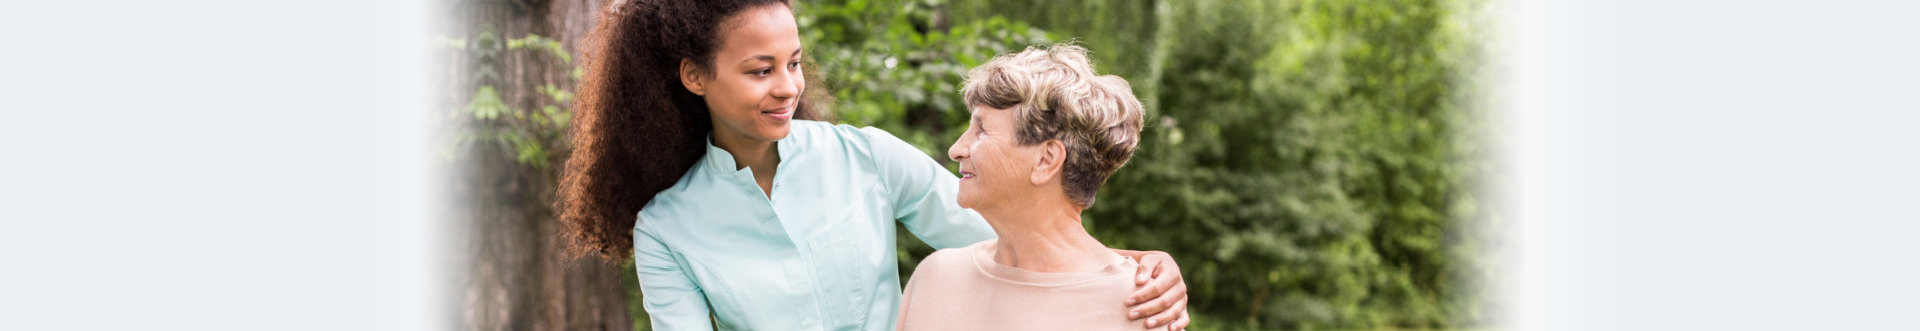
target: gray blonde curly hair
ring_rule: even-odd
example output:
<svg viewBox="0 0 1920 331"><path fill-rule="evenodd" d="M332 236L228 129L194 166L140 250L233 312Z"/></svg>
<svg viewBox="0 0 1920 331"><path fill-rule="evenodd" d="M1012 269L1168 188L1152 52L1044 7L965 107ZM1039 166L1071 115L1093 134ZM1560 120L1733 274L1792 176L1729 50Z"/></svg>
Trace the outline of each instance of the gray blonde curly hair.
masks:
<svg viewBox="0 0 1920 331"><path fill-rule="evenodd" d="M1095 75L1086 48L1072 44L1060 44L1049 47L1030 47L1020 52L1001 55L969 71L961 90L968 109L980 106L1011 110L1014 115L1020 145L1030 145L1058 139L1064 146L1067 154L1063 169L1063 186L1069 199L1083 208L1091 207L1099 186L1131 158L1138 144L1143 124L1143 104L1133 95L1129 82L1115 75Z"/></svg>

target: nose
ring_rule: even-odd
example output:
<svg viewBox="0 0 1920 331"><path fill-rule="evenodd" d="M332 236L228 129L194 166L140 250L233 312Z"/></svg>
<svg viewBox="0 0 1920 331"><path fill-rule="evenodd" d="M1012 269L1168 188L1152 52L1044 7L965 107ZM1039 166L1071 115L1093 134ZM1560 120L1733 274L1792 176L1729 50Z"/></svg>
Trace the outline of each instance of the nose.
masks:
<svg viewBox="0 0 1920 331"><path fill-rule="evenodd" d="M967 149L969 137L963 134L961 138L954 142L947 152L950 160L957 162L961 161L967 157L968 150Z"/></svg>
<svg viewBox="0 0 1920 331"><path fill-rule="evenodd" d="M799 92L801 82L795 82L805 78L801 75L782 70L781 78L775 85L770 92L771 96L780 99L790 99L796 97Z"/></svg>

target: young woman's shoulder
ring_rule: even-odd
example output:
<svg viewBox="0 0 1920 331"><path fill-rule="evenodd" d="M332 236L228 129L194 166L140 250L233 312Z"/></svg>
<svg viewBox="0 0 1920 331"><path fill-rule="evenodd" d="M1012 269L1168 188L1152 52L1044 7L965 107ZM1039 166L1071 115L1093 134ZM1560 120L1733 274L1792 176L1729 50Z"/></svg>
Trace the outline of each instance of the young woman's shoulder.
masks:
<svg viewBox="0 0 1920 331"><path fill-rule="evenodd" d="M819 148L850 153L863 158L885 157L907 151L922 153L916 148L890 133L882 129L871 127L857 127L852 125L802 120L794 120L791 133L797 143L804 145L811 149Z"/></svg>
<svg viewBox="0 0 1920 331"><path fill-rule="evenodd" d="M697 164L694 169L689 170L674 186L656 193L639 211L639 216L643 221L650 219L659 222L670 220L686 219L690 217L689 212L696 212L700 208L689 202L699 202L698 192L689 192L693 185L688 182L694 179L692 173L700 170Z"/></svg>
<svg viewBox="0 0 1920 331"><path fill-rule="evenodd" d="M791 127L791 133L797 140L804 140L808 143L833 143L843 140L866 140L867 130L880 131L871 127L858 127L851 125L809 120L793 120Z"/></svg>

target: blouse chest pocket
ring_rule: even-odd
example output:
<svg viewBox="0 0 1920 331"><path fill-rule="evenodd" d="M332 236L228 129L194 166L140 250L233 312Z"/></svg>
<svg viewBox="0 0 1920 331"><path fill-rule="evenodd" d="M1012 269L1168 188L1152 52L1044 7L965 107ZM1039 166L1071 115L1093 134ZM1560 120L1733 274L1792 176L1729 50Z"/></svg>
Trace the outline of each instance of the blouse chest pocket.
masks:
<svg viewBox="0 0 1920 331"><path fill-rule="evenodd" d="M832 233L836 234L815 239L811 246L814 271L820 285L822 307L826 314L826 325L828 330L856 329L862 326L873 303L871 296L876 278L872 275L876 269L869 260L876 249L869 244L871 234L858 226L858 222L840 222Z"/></svg>
<svg viewBox="0 0 1920 331"><path fill-rule="evenodd" d="M879 247L892 230L892 213L886 209L890 204L884 197L884 189L878 182L850 175L851 180L825 180L821 178L809 178L811 187L823 193L799 195L785 202L809 215L802 224L809 224L805 240L819 297L817 303L824 314L822 323L826 330L856 330L865 328L869 312L875 307L874 296L880 285L881 272L892 272L896 267L892 247ZM882 225L888 233L880 233Z"/></svg>

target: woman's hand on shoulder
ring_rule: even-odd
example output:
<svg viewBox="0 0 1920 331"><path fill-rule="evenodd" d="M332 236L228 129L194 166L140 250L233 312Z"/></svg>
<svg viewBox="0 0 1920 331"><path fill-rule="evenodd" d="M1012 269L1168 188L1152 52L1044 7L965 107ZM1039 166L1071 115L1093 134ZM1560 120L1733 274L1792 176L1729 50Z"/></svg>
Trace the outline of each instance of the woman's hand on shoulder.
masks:
<svg viewBox="0 0 1920 331"><path fill-rule="evenodd" d="M1157 251L1136 251L1114 250L1118 253L1133 258L1139 262L1135 283L1138 288L1125 302L1129 310L1129 317L1137 321L1145 318L1144 325L1149 328L1165 327L1165 330L1184 330L1190 321L1186 309L1188 301L1188 288L1178 266L1168 253Z"/></svg>

